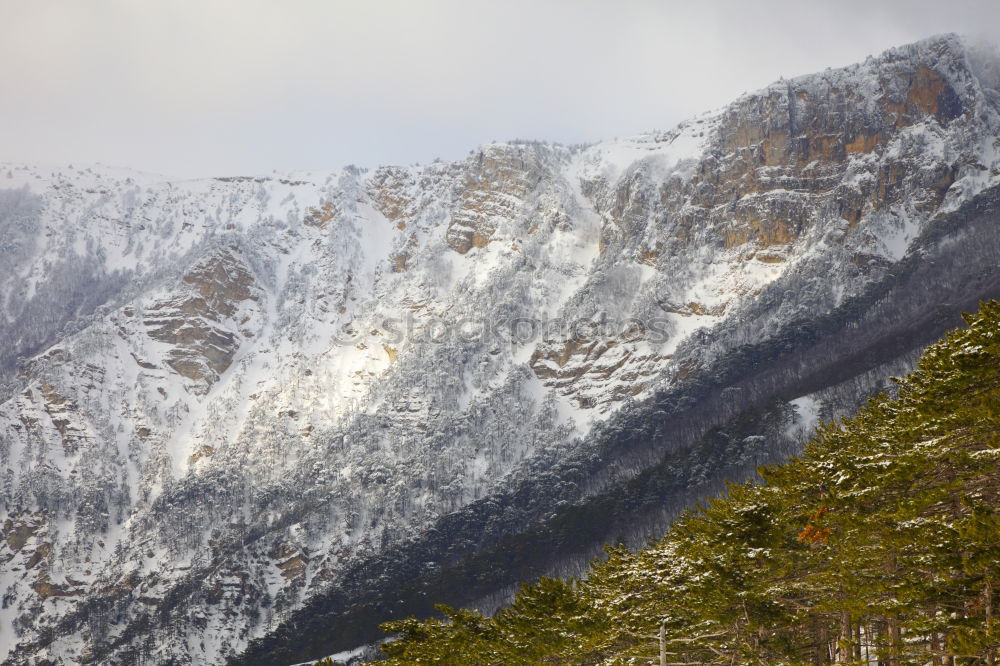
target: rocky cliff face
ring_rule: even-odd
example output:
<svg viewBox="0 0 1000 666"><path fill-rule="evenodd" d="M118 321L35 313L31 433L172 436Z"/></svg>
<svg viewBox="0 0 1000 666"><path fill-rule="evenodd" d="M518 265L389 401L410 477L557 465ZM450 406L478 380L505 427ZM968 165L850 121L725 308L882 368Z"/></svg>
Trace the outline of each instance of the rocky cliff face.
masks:
<svg viewBox="0 0 1000 666"><path fill-rule="evenodd" d="M857 66L775 84L666 132L575 148L538 144L490 144L451 164L180 182L102 169L0 167L0 313L0 563L0 652L10 664L290 663L369 642L380 619L426 610L430 600L486 604L513 580L577 563L605 540L640 538L726 477L739 477L794 450L815 419L847 410L897 372L975 298L999 295L1000 63L952 36L893 50Z"/></svg>

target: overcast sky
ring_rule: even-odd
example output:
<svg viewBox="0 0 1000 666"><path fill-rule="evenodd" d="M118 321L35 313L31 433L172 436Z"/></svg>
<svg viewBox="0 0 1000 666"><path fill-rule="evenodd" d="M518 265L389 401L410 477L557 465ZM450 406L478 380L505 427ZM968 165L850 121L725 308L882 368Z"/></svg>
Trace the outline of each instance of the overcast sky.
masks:
<svg viewBox="0 0 1000 666"><path fill-rule="evenodd" d="M49 164L103 163L186 177L332 168L351 163L370 166L459 158L476 145L496 139L537 138L573 144L669 127L693 114L716 107L772 81L859 61L886 48L950 30L1000 40L1000 0L823 0L713 2L709 0L670 2L558 0L355 1L315 0L0 0L0 160Z"/></svg>

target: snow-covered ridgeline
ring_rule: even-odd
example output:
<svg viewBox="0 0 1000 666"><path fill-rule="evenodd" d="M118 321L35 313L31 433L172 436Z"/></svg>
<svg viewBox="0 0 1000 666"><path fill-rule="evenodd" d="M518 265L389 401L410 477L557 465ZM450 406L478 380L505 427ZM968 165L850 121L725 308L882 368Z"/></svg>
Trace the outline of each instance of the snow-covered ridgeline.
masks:
<svg viewBox="0 0 1000 666"><path fill-rule="evenodd" d="M996 78L957 39L945 38L890 52L865 64L775 85L669 131L573 149L543 144L491 144L452 164L178 182L101 167L51 169L0 164L1 314L0 382L10 385L0 409L0 464L5 546L1 546L0 653L20 664L37 653L65 663L111 658L220 662L279 625L307 600L336 584L340 572L510 482L537 473L536 464L585 448L589 429L732 348L763 339L794 318L830 310L886 274L934 219L1000 182ZM796 403L804 435L818 404L805 397ZM56 638L44 633L60 619L77 630ZM96 615L85 606L96 598L112 610ZM151 608L163 622L141 624Z"/></svg>

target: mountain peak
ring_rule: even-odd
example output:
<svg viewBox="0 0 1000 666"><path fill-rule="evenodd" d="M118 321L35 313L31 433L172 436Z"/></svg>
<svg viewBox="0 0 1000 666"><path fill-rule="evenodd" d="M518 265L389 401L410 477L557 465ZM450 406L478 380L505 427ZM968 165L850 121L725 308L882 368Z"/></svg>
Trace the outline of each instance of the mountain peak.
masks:
<svg viewBox="0 0 1000 666"><path fill-rule="evenodd" d="M486 145L453 163L176 182L96 169L0 168L0 334L7 343L0 352L0 526L0 586L8 591L0 622L8 663L25 665L41 654L57 663L222 662L271 663L355 648L378 634L360 608L423 610L419 587L464 570L475 577L441 600L468 604L501 590L517 568L573 567L604 540L643 537L705 489L793 451L811 424L798 407L826 416L846 413L906 364L965 301L996 292L996 234L991 231L1000 177L996 106L985 82L997 70L951 35L892 50L863 64L777 83L672 129L575 148L523 141ZM344 629L319 646L298 645L284 629L317 616ZM585 507L624 533L607 535L601 520L579 523Z"/></svg>

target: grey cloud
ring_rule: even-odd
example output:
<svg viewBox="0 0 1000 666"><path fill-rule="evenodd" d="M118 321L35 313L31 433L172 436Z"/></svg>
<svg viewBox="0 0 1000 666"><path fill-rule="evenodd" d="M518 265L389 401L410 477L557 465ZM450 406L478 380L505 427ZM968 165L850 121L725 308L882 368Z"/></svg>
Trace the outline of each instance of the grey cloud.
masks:
<svg viewBox="0 0 1000 666"><path fill-rule="evenodd" d="M998 39L1000 4L993 1L931 1L745 2L439 1L435 2L217 1L174 0L161 3L121 0L27 2L0 0L0 142L5 160L57 163L101 162L184 176L330 168L350 162L368 166L458 157L479 143L522 136L575 143L665 127L777 79L853 62L892 46L950 30Z"/></svg>

